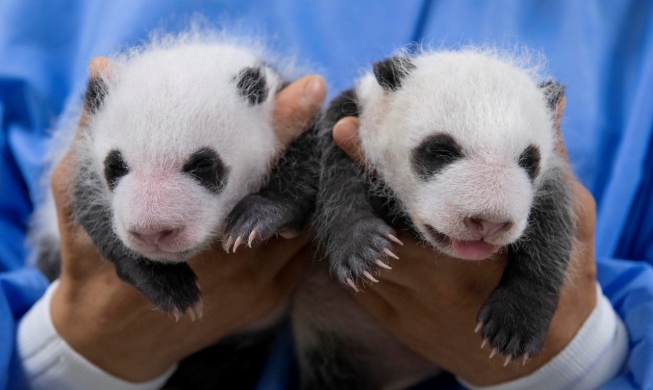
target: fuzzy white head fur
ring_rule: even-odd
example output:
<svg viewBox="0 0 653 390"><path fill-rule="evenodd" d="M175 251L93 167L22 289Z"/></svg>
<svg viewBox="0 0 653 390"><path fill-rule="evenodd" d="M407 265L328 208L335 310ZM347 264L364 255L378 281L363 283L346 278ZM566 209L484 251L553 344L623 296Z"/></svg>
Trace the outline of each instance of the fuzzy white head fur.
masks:
<svg viewBox="0 0 653 390"><path fill-rule="evenodd" d="M126 246L153 260L174 262L185 260L202 249L223 231L226 217L235 204L247 194L257 191L264 182L280 146L272 128L271 117L276 93L284 79L261 60L260 53L234 44L194 37L183 36L177 39L162 40L117 58L102 77L108 89L100 110L91 118L85 138L78 143L79 152L92 155L92 171L104 178L104 161L111 151L119 151L128 169L111 191L105 179L103 195L112 206L114 231ZM213 193L201 185L182 168L201 147L215 151L228 170L226 182L219 193ZM236 87L240 72L249 67L260 68L266 79L267 98L259 104L250 104Z"/></svg>
<svg viewBox="0 0 653 390"><path fill-rule="evenodd" d="M552 158L556 134L552 117L544 94L537 84L538 75L493 52L465 50L457 52L441 51L423 53L410 59L412 65L397 91L382 89L372 73L363 76L356 89L360 107L362 144L371 167L375 169L400 201L403 209L426 240L441 251L459 258L478 259L489 256L502 246L514 242L523 234L535 192ZM411 157L420 144L435 134L445 134L453 138L462 152L462 157L446 166L427 180L420 178L412 167ZM536 146L540 154L540 174L532 181L524 168L519 165L520 156L530 144Z"/></svg>

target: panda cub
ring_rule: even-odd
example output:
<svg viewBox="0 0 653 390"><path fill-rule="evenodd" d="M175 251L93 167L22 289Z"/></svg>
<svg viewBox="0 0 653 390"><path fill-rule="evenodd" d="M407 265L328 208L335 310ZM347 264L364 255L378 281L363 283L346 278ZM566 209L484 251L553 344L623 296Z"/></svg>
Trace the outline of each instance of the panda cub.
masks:
<svg viewBox="0 0 653 390"><path fill-rule="evenodd" d="M223 240L226 249L257 240L265 240L280 230L301 231L313 206L315 186L289 185L299 177L310 176L309 165L303 163L310 157L312 129L294 141L275 167L275 162L283 148L272 129L272 113L276 94L289 82L262 59L262 54L252 48L206 34L185 34L158 40L116 57L100 76L89 80L85 103L88 120L72 143L77 157L73 196L74 218L86 231L104 257L114 263L119 277L134 286L161 310L179 316L185 312L193 318L201 315L200 291L194 273L185 261L218 240ZM38 212L32 237L36 237L39 267L56 278L59 266L59 236L51 197Z"/></svg>
<svg viewBox="0 0 653 390"><path fill-rule="evenodd" d="M414 55L401 54L375 63L372 70L359 80L356 87L343 93L332 101L321 124L323 150L321 179L316 206L318 241L330 264L331 272L339 281L357 289L364 280L375 282L374 273L382 268L389 269L388 261L395 257L392 244L399 243L393 227L409 227L415 235L438 251L465 261L489 258L501 251L507 254L508 260L503 276L478 313L478 330L491 347L509 359L533 357L541 350L556 307L571 252L574 226L570 193L565 180L569 168L565 160L555 149L557 138L557 107L563 100L563 87L558 83L541 79L537 72L520 66L518 60L488 50L467 49L458 51L427 51ZM331 133L336 122L344 116L357 116L360 121L360 137L367 164L362 169L334 144ZM338 334L326 316L313 329L328 329L328 335L312 335L313 340L336 338Z"/></svg>

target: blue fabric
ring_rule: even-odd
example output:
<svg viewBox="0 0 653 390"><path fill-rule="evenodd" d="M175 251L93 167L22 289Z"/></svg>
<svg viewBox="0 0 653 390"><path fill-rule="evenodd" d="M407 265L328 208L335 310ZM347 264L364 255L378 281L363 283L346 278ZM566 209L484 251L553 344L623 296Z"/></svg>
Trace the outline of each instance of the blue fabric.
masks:
<svg viewBox="0 0 653 390"><path fill-rule="evenodd" d="M193 0L181 2L149 0L117 1L66 0L54 1L26 0L4 0L0 4L0 239L0 388L21 388L20 364L16 361L14 345L16 322L45 289L46 281L24 262L28 253L23 243L29 214L39 194L39 179L50 128L70 101L78 100L85 84L87 63L93 56L106 55L145 39L149 31L156 28L175 31L185 28L193 15L200 12L213 24L228 23L235 31L271 36L270 44L279 51L295 53L327 78L331 97L351 84L361 68L410 42L419 41L452 48L467 43L489 43L508 48L521 43L546 55L550 74L567 85L567 110L562 127L574 170L598 201L597 252L600 282L630 330L632 348L627 371L607 387L612 389L653 387L653 271L649 263L653 261L653 97L653 23L653 3L646 0L575 1L563 0L477 2L473 0L379 0L371 3L340 0L313 2L286 0ZM260 388L285 388L290 377L284 369L292 370L291 347L281 342L274 369L267 370ZM608 260L614 257L642 261Z"/></svg>

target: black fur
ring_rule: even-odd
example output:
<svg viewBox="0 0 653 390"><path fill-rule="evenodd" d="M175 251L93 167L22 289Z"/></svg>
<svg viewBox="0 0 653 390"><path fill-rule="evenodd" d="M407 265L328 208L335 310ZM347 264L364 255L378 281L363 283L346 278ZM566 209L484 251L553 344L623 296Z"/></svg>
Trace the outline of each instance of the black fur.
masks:
<svg viewBox="0 0 653 390"><path fill-rule="evenodd" d="M541 350L559 299L559 295L569 261L574 233L573 219L570 214L571 206L571 198L564 179L564 173L560 168L549 171L535 197L534 202L529 218L527 230L522 238L508 247L508 262L500 282L484 304L478 315L478 320L483 324L482 335L484 339L488 339L491 346L506 356L518 357L527 353L532 357Z"/></svg>
<svg viewBox="0 0 653 390"><path fill-rule="evenodd" d="M550 80L539 84L538 87L543 90L547 101L547 104L550 110L555 110L557 107L559 102L565 95L565 86L562 84L555 81Z"/></svg>
<svg viewBox="0 0 653 390"><path fill-rule="evenodd" d="M200 149L193 153L181 170L188 174L196 180L201 185L213 193L219 194L227 183L229 171L229 167L226 166L215 150L206 147Z"/></svg>
<svg viewBox="0 0 653 390"><path fill-rule="evenodd" d="M37 267L45 276L51 282L59 277L61 270L61 258L60 243L51 237L46 236L41 238L37 244L37 252L36 256L37 262Z"/></svg>
<svg viewBox="0 0 653 390"><path fill-rule="evenodd" d="M313 212L317 192L318 178L318 155L316 141L316 127L312 126L295 140L294 140L278 163L267 186L257 193L247 196L237 204L228 216L226 234L228 236L241 237L246 240L255 228L257 231L257 240L264 241L280 231L285 230L300 232Z"/></svg>
<svg viewBox="0 0 653 390"><path fill-rule="evenodd" d="M101 109L104 102L104 99L107 93L108 88L104 80L98 77L90 77L88 83L85 96L85 107L87 111L91 114L95 113Z"/></svg>
<svg viewBox="0 0 653 390"><path fill-rule="evenodd" d="M540 163L541 157L540 152L538 147L534 145L529 145L520 156L518 162L521 167L525 169L531 179L534 180L538 176L540 169Z"/></svg>
<svg viewBox="0 0 653 390"><path fill-rule="evenodd" d="M257 67L249 67L242 70L237 77L237 86L239 93L247 99L250 105L254 105L262 103L268 97L268 89L266 85L266 78L261 68Z"/></svg>
<svg viewBox="0 0 653 390"><path fill-rule="evenodd" d="M113 191L119 180L129 172L129 168L127 164L124 160L120 151L118 150L111 150L107 156L104 161L104 173L105 179L110 190Z"/></svg>
<svg viewBox="0 0 653 390"><path fill-rule="evenodd" d="M320 141L322 153L320 184L316 205L317 243L329 260L333 274L343 283L350 278L355 282L362 280L364 271L376 269L375 260L388 258L383 249L392 250L392 245L387 236L396 233L377 213L371 203L369 184L370 180L366 172L348 157L333 141L332 130L336 122L344 117L359 112L358 108L353 109L356 104L355 92L349 89L333 100L321 119L320 128Z"/></svg>
<svg viewBox="0 0 653 390"><path fill-rule="evenodd" d="M427 180L440 171L449 164L463 157L462 150L453 138L446 134L437 134L427 138L416 149L413 153L412 160L412 167L416 174L423 180Z"/></svg>
<svg viewBox="0 0 653 390"><path fill-rule="evenodd" d="M374 74L378 82L385 90L392 91L398 90L401 86L403 79L408 75L410 70L414 69L414 66L409 58L396 56L388 58L373 64L373 68Z"/></svg>

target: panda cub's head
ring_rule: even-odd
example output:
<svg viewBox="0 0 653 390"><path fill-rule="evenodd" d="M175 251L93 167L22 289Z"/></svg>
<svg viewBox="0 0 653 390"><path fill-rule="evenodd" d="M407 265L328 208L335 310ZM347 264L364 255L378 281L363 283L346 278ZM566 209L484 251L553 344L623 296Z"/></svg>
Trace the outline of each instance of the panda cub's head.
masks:
<svg viewBox="0 0 653 390"><path fill-rule="evenodd" d="M183 261L206 246L209 241L222 233L226 217L233 206L247 194L258 190L269 172L272 161L280 146L271 126L271 115L275 94L283 83L282 78L261 60L257 53L232 44L182 40L156 44L116 59L99 78L91 79L87 99L90 115L86 136L81 142L82 155L86 155L88 178L82 176L78 180L100 179L97 190L106 206L110 208L113 230L125 246L152 260L167 262Z"/></svg>
<svg viewBox="0 0 653 390"><path fill-rule="evenodd" d="M363 76L356 89L360 113L362 145L369 163L392 190L415 227L428 242L445 253L463 259L480 259L490 256L503 246L515 242L525 231L531 206L543 177L558 157L553 153L556 136L554 110L562 96L562 87L555 83L538 84L533 74L494 54L468 50L455 52L427 52L411 57L393 57L374 65L374 72Z"/></svg>

